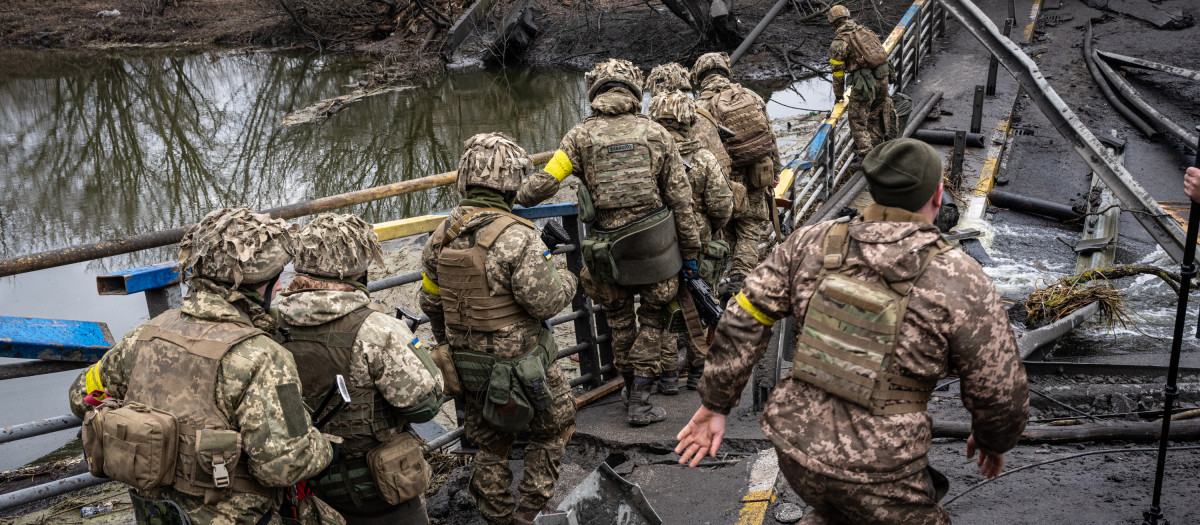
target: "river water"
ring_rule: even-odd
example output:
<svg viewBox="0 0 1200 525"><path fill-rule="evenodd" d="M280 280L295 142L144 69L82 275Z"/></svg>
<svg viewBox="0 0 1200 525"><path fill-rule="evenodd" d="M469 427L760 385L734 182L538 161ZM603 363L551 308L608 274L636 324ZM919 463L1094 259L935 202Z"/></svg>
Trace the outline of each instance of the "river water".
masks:
<svg viewBox="0 0 1200 525"><path fill-rule="evenodd" d="M581 73L556 69L516 68L455 74L418 82L418 88L371 97L352 104L322 123L281 127L287 114L316 101L349 92L371 65L369 59L348 55L190 51L67 52L0 48L0 259L193 223L215 207L238 205L261 209L454 170L465 139L479 132L503 131L532 153L553 149L566 132L587 114L586 90ZM106 322L117 338L147 318L142 296L98 296L94 277L112 271L171 260L177 247L171 246L0 279L0 315ZM0 396L10 400L20 394L21 408L0 411L0 427L66 412L65 388L75 372L0 382ZM348 209L373 223L449 209L456 200L452 186L365 204ZM832 92L826 80L814 80L760 90L774 119L832 107ZM73 431L31 446L0 445L0 470L16 467L63 443Z"/></svg>

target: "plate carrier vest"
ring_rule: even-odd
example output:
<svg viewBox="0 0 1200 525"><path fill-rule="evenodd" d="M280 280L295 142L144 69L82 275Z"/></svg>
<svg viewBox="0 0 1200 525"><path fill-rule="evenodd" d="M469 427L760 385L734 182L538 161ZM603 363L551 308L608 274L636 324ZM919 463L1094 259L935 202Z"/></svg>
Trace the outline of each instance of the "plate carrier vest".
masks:
<svg viewBox="0 0 1200 525"><path fill-rule="evenodd" d="M910 291L934 257L953 248L941 238L926 253L916 274L911 279L889 283L878 277L869 281L851 278L852 267L843 267L849 247L849 220L840 220L827 232L825 239L823 268L817 279L817 291L811 298L806 311L793 363L791 376L818 387L842 399L869 410L872 415L891 415L924 411L937 381L916 380L889 371L899 342L900 328L907 310Z"/></svg>
<svg viewBox="0 0 1200 525"><path fill-rule="evenodd" d="M445 221L434 234L430 241L442 247L438 260L438 283L440 288L446 326L458 330L491 332L523 320L532 319L511 293L492 295L486 274L485 261L488 252L497 239L507 228L519 224L536 230L532 222L497 208L479 208L468 213L448 227ZM474 236L472 245L467 248L449 248L449 243L460 235L463 225L473 216L484 211L497 213L497 217L491 222L468 234Z"/></svg>
<svg viewBox="0 0 1200 525"><path fill-rule="evenodd" d="M648 136L652 121L645 115L637 113L635 124L631 130L615 130L608 126L587 126L589 158L593 161L584 174L584 180L590 192L595 209L619 209L646 206L657 208L662 205L659 186L652 171L651 154Z"/></svg>

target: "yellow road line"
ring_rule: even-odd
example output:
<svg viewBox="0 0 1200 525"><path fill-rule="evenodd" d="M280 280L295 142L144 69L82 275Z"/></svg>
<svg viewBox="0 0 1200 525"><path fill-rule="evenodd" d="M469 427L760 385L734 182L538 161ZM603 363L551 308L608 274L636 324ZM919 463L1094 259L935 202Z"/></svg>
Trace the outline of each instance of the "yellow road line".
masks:
<svg viewBox="0 0 1200 525"><path fill-rule="evenodd" d="M974 194L981 195L988 193L993 188L999 165L999 159L1003 152L1006 143L1009 130L1010 119L1004 118L997 122L988 151L988 156L984 163L974 190Z"/></svg>
<svg viewBox="0 0 1200 525"><path fill-rule="evenodd" d="M1033 35L1042 4L1044 0L1035 0L1031 8L1030 17L1030 22L1026 27L1024 33L1026 43L1032 43Z"/></svg>
<svg viewBox="0 0 1200 525"><path fill-rule="evenodd" d="M765 519L768 508L777 496L774 489L779 472L778 465L778 460L775 449L771 448L760 453L751 469L748 491L742 499L742 504L736 525L761 525Z"/></svg>
<svg viewBox="0 0 1200 525"><path fill-rule="evenodd" d="M767 490L749 493L743 499L743 506L739 512L739 516L736 525L759 525L764 522L769 505L775 500L776 495L773 490Z"/></svg>

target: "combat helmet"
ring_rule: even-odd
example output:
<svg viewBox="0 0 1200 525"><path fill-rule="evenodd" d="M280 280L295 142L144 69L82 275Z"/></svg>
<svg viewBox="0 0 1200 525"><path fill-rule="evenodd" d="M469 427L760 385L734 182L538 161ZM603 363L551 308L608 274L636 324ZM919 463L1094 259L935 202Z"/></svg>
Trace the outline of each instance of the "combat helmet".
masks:
<svg viewBox="0 0 1200 525"><path fill-rule="evenodd" d="M653 96L674 91L690 91L692 87L687 69L680 64L673 62L657 66L651 70L645 81L645 89Z"/></svg>
<svg viewBox="0 0 1200 525"><path fill-rule="evenodd" d="M838 21L842 19L848 19L851 15L849 9L842 5L834 5L827 13L827 20L832 25L837 25Z"/></svg>
<svg viewBox="0 0 1200 525"><path fill-rule="evenodd" d="M727 77L732 75L728 53L722 52L711 52L700 56L695 62L691 71L691 81L693 85L699 85L707 72L711 70L716 69L722 72Z"/></svg>
<svg viewBox="0 0 1200 525"><path fill-rule="evenodd" d="M383 263L381 246L371 224L352 214L323 213L312 220L299 231L296 243L295 271L323 278L347 279L365 272L372 261Z"/></svg>
<svg viewBox="0 0 1200 525"><path fill-rule="evenodd" d="M685 129L689 128L696 120L696 101L680 90L656 96L652 99L649 109L649 114L656 122L665 119L673 119Z"/></svg>
<svg viewBox="0 0 1200 525"><path fill-rule="evenodd" d="M599 94L602 87L609 83L614 82L622 84L640 101L643 95L642 84L642 71L628 61L610 58L605 62L598 62L594 68L585 75L585 80L589 87L588 92L588 97L591 101Z"/></svg>
<svg viewBox="0 0 1200 525"><path fill-rule="evenodd" d="M512 139L501 133L482 133L472 137L464 143L464 152L460 159L456 184L456 191L465 198L468 186L477 186L491 188L505 193L518 191L523 179L531 170L532 162L525 150L515 143Z"/></svg>
<svg viewBox="0 0 1200 525"><path fill-rule="evenodd" d="M245 208L222 208L209 213L197 224L189 228L180 243L179 261L182 274L188 279L200 277L238 287L244 284L256 284L270 281L278 276L292 259L295 252L294 241L295 226L281 219L273 219L268 215L253 212Z"/></svg>

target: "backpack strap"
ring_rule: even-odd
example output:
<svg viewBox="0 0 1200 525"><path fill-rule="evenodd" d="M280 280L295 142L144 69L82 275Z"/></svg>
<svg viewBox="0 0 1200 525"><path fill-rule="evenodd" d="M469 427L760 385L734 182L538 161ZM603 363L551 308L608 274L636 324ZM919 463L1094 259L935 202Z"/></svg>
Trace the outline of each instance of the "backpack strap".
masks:
<svg viewBox="0 0 1200 525"><path fill-rule="evenodd" d="M826 271L833 271L839 269L845 262L848 252L849 243L848 228L851 217L841 217L830 229L825 236L823 269Z"/></svg>
<svg viewBox="0 0 1200 525"><path fill-rule="evenodd" d="M515 215L508 211L498 208L479 208L469 212L452 223L449 227L445 228L444 234L440 241L440 245L444 246L459 236L464 225L474 216L480 213L487 212L495 212L510 219L509 224L513 222L519 222L535 229L537 228L532 222L528 220Z"/></svg>

